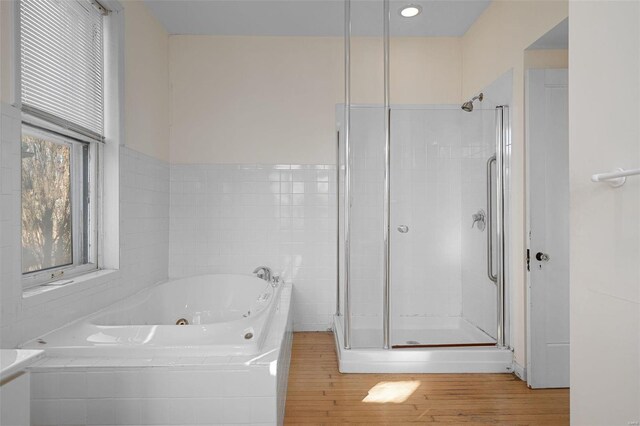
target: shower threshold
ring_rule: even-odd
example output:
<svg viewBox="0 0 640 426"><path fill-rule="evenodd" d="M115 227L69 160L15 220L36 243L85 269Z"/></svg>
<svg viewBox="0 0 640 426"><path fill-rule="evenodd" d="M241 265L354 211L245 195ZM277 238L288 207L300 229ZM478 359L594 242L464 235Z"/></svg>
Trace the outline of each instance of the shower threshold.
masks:
<svg viewBox="0 0 640 426"><path fill-rule="evenodd" d="M494 347L496 343L447 343L445 344L415 344L397 345L393 345L391 349L397 349L420 348L443 348L450 347L448 348L461 347Z"/></svg>
<svg viewBox="0 0 640 426"><path fill-rule="evenodd" d="M475 344L479 342L448 342L444 343L411 345L382 349L381 345L368 347L352 345L352 349L344 349L342 317L336 316L334 320L334 335L339 365L339 371L343 373L508 373L513 372L513 354L510 348L498 348L494 342L486 341Z"/></svg>

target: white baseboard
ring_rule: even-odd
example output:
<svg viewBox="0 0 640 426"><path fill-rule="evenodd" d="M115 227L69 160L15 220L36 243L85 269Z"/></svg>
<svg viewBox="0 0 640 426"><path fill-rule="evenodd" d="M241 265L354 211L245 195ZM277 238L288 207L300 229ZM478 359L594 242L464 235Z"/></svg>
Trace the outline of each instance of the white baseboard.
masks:
<svg viewBox="0 0 640 426"><path fill-rule="evenodd" d="M526 368L525 368L516 362L514 360L513 367L514 373L517 377L526 382L527 378L526 373Z"/></svg>

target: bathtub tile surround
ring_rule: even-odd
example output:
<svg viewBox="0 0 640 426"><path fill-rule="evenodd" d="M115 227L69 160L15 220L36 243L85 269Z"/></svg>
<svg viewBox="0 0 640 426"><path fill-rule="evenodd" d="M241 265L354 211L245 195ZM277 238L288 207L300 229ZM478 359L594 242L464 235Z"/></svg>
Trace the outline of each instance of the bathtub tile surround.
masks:
<svg viewBox="0 0 640 426"><path fill-rule="evenodd" d="M44 357L44 351L40 350L28 350L0 349L0 424L5 425L30 425L30 401L31 397L30 386L30 372L28 368L31 364Z"/></svg>
<svg viewBox="0 0 640 426"><path fill-rule="evenodd" d="M54 370L42 370L32 374L34 384L39 390L32 402L32 424L40 426L49 425L165 425L251 423L276 424L276 399L270 391L269 384L271 378L267 366L251 372L252 381L242 380L242 374L249 376L248 370L238 366L238 370L228 372L204 369L190 369L186 367L137 369L133 368ZM228 387L219 384L229 382L240 383L256 396L249 396L239 391L231 392ZM65 392L61 395L58 386L65 385ZM264 381L262 386L256 385L256 378ZM212 418L220 419L212 423Z"/></svg>
<svg viewBox="0 0 640 426"><path fill-rule="evenodd" d="M279 348L279 352L276 365L276 407L278 424L284 423L285 413L285 408L288 386L289 373L291 363L293 339L293 304L291 299L292 295L291 292L287 293L283 291L283 296L282 305L289 306L287 315L281 317L274 322L274 328L279 327L284 329ZM284 325L279 325L280 321L284 321ZM273 376L273 370L270 370L270 371Z"/></svg>
<svg viewBox="0 0 640 426"><path fill-rule="evenodd" d="M335 308L336 229L335 178L335 165L266 165L262 164L234 165L217 164L203 165L171 164L171 176L169 277L180 277L212 273L232 273L247 274L259 265L268 265L288 282L293 282L295 295L294 326L296 331L326 330L330 325Z"/></svg>
<svg viewBox="0 0 640 426"><path fill-rule="evenodd" d="M135 292L166 279L167 271L169 236L169 167L167 163L125 147L121 147L120 156L121 203L120 207L121 229L120 271L129 279Z"/></svg>

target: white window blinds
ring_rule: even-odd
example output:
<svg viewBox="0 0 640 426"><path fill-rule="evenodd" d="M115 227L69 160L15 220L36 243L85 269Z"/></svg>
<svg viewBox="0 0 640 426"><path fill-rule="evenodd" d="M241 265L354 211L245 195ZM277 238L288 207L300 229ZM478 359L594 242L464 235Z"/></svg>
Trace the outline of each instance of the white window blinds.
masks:
<svg viewBox="0 0 640 426"><path fill-rule="evenodd" d="M103 15L87 0L20 0L21 72L21 96L23 111L93 138L101 139L103 132L104 103L103 86Z"/></svg>

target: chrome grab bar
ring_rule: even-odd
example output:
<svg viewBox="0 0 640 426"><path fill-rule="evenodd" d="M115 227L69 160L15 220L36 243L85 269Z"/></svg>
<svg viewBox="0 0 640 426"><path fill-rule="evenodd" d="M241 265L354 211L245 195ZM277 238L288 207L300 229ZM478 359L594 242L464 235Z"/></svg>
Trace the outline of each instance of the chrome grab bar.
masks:
<svg viewBox="0 0 640 426"><path fill-rule="evenodd" d="M487 176L487 274L489 279L495 283L497 283L498 276L494 274L493 267L493 211L492 188L492 163L496 163L496 155L494 155L487 160L486 170Z"/></svg>

